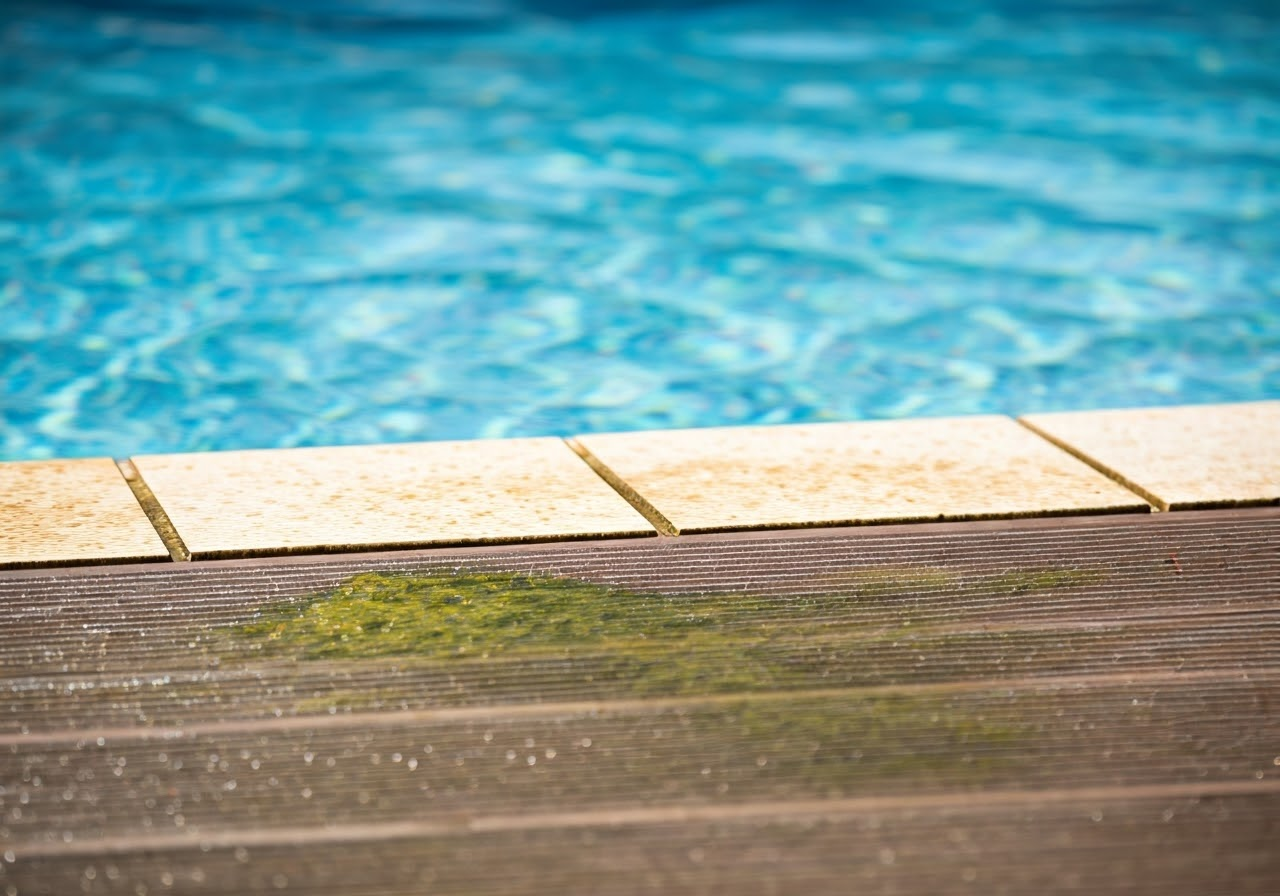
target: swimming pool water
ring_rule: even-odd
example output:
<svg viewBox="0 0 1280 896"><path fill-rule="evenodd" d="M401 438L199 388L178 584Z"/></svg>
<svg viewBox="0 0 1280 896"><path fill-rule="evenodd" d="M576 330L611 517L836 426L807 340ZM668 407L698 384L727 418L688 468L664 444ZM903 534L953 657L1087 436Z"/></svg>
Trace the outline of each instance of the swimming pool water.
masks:
<svg viewBox="0 0 1280 896"><path fill-rule="evenodd" d="M1280 396L1280 15L1272 2L832 3L607 4L340 0L65 4L5 3L0 23L0 459L158 451L563 433L660 427L1242 400Z"/></svg>

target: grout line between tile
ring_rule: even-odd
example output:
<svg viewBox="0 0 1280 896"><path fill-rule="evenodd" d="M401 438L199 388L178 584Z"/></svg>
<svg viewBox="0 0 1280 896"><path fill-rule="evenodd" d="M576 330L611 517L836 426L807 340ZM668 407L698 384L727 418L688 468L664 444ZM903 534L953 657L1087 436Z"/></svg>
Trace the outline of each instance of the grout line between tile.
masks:
<svg viewBox="0 0 1280 896"><path fill-rule="evenodd" d="M174 562L189 562L193 557L164 509L131 460L127 459L116 459L115 463L135 497L165 546Z"/></svg>
<svg viewBox="0 0 1280 896"><path fill-rule="evenodd" d="M662 535L674 537L680 534L679 529L653 505L636 491L625 481L574 438L566 438L565 442L585 463L638 512Z"/></svg>
<svg viewBox="0 0 1280 896"><path fill-rule="evenodd" d="M1155 512L1167 512L1171 509L1169 504L1136 483L1126 478L1116 471L1096 461L1069 443L1039 428L1025 419L1015 418L1018 424L1084 463L1118 484L1128 489L1152 505Z"/></svg>

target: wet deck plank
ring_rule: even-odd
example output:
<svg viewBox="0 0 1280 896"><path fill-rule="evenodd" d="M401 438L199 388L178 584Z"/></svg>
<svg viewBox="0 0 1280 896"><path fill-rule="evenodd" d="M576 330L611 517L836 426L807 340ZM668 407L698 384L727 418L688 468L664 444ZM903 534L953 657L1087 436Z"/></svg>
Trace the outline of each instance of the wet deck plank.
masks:
<svg viewBox="0 0 1280 896"><path fill-rule="evenodd" d="M847 892L852 883L892 892L1097 891L1123 885L1134 892L1274 892L1280 888L1280 511L1257 511L767 534L0 574L0 650L0 834L5 844L0 883L24 893L244 892L363 893L454 892Z"/></svg>
<svg viewBox="0 0 1280 896"><path fill-rule="evenodd" d="M405 825L384 830L284 831L276 838L246 836L160 847L145 841L121 844L121 850L24 854L7 872L25 894L136 894L140 883L147 892L218 893L282 892L398 896L422 893L820 893L877 892L947 894L1102 892L1273 894L1278 870L1275 793L1213 794L1114 790L1002 799L855 805L753 806L746 812L571 818L549 826L544 818L433 828Z"/></svg>

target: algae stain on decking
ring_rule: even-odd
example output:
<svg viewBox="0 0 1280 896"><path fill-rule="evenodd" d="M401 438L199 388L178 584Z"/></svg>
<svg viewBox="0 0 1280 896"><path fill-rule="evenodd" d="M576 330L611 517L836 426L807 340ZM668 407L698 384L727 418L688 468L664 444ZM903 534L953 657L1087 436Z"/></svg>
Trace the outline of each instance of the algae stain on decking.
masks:
<svg viewBox="0 0 1280 896"><path fill-rule="evenodd" d="M269 606L253 621L224 631L238 647L250 646L264 657L287 657L315 661L353 661L392 658L408 663L472 667L510 666L525 661L556 658L571 666L581 657L609 657L612 677L626 693L708 693L759 688L772 678L771 662L751 649L771 639L767 625L743 625L743 613L731 607L742 595L717 595L692 599L636 592L568 579L505 573L441 572L413 575L371 573L357 576L338 589L302 601ZM745 652L738 663L725 663L726 649Z"/></svg>
<svg viewBox="0 0 1280 896"><path fill-rule="evenodd" d="M444 570L414 574L366 572L334 590L265 606L252 621L222 629L218 635L237 653L306 661L356 661L395 658L418 664L447 665L503 664L534 659L606 658L621 695L716 693L769 689L811 683L823 650L804 660L809 646L850 651L891 642L905 635L928 636L936 648L973 634L935 631L912 598L938 592L1013 598L1025 592L1093 584L1100 580L1098 572L1049 569L999 573L965 580L941 568L872 568L846 571L825 582L818 593L799 596L728 593L666 595L555 577L512 573Z"/></svg>
<svg viewBox="0 0 1280 896"><path fill-rule="evenodd" d="M817 603L846 605L850 627L859 628L858 605L948 589L962 589L991 596L1093 584L1101 580L1098 572L1057 569L1004 573L967 583L943 569L887 569L850 571L832 583L836 590L819 601L778 596L767 599L741 593L668 596L561 578L508 573L440 572L422 574L368 573L356 576L338 589L266 608L255 621L232 628L238 640L253 642L269 653L285 652L308 659L346 659L400 656L436 658L495 657L503 654L570 651L577 649L646 649L657 643L688 644L715 637L750 642L769 636L770 626L800 634ZM905 602L901 608L902 621L910 623L911 608ZM834 620L824 619L820 627L829 628Z"/></svg>
<svg viewBox="0 0 1280 896"><path fill-rule="evenodd" d="M521 669L533 658L559 659L562 674L607 676L612 697L720 697L715 703L678 710L681 725L695 727L716 742L749 744L774 770L840 790L869 775L957 776L972 783L1023 762L1025 740L1036 735L1036 721L1015 708L995 709L941 694L796 695L796 699L760 699L766 695L814 685L827 663L831 644L856 652L901 636L904 626L868 625L856 612L860 605L956 584L939 571L879 570L821 601L739 593L671 596L545 576L451 571L410 575L373 573L357 576L340 587L297 602L269 605L255 620L233 627L227 634L265 659L275 657L311 664L416 663L454 668ZM1076 578L1045 576L1041 570L1022 582L1002 576L983 585L1011 590L1078 583ZM298 709L320 712L363 701L355 694L329 694ZM579 665L579 658L607 656L608 665ZM844 605L846 620L829 611ZM823 647L806 651L803 645L820 642Z"/></svg>
<svg viewBox="0 0 1280 896"><path fill-rule="evenodd" d="M437 659L496 658L506 655L571 652L576 649L641 649L654 640L683 640L714 630L721 600L685 601L566 579L515 574L466 572L418 575L362 574L334 591L314 596L299 605L283 605L266 610L260 619L235 629L241 638L258 641L267 652L289 652L311 659L343 659L408 656Z"/></svg>

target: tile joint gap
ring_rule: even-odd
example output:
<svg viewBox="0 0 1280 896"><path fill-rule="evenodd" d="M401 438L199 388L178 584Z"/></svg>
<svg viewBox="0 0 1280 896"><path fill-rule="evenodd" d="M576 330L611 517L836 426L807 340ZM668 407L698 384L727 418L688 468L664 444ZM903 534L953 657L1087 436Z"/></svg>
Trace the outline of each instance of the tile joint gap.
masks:
<svg viewBox="0 0 1280 896"><path fill-rule="evenodd" d="M1130 491L1149 503L1155 512L1169 512L1170 505L1152 493L1090 457L1069 443L1041 429L1025 419L1019 417L1014 420L1020 425Z"/></svg>
<svg viewBox="0 0 1280 896"><path fill-rule="evenodd" d="M125 459L114 459L116 465L174 562L190 562L192 558L191 552L185 544L166 512L131 460Z"/></svg>
<svg viewBox="0 0 1280 896"><path fill-rule="evenodd" d="M660 535L674 537L680 534L678 528L653 505L591 452L575 438L564 438L565 443L599 476L652 525Z"/></svg>

